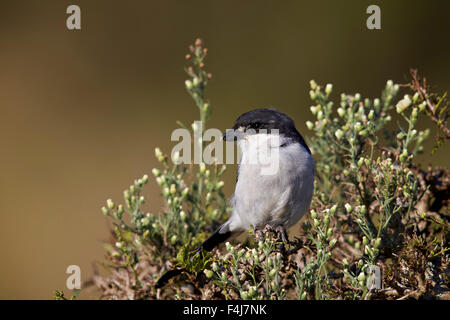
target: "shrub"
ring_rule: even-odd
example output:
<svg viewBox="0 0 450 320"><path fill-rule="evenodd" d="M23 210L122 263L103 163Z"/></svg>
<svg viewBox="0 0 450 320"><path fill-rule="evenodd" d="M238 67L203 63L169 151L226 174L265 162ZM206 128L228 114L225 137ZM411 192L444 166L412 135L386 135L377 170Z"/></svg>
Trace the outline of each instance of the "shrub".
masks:
<svg viewBox="0 0 450 320"><path fill-rule="evenodd" d="M388 80L379 98L373 99L364 98L359 94L341 94L338 106L330 99L333 88L331 83L323 87L311 80L312 115L315 119L305 123L313 135L307 139L316 161L315 193L309 216L304 219L299 236L288 244L279 243L271 228L250 232L249 238L240 245L226 244L226 248L203 255L193 255L192 250L222 223L231 211L222 190L224 182L220 180L226 168L217 164L196 166L170 163L166 154L156 147L155 155L161 166L152 170L166 205L164 210L156 214L144 212L141 208L145 200L143 189L149 178L146 174L124 191L124 203L118 205L109 199L101 211L112 220L114 227L114 245L108 246L106 267L111 272L106 276L95 275L94 282L102 293L100 298L115 299L386 299L403 298L449 298L449 266L448 230L449 174L446 169L432 168L423 169L415 163L416 156L423 151L423 143L430 135L430 130L418 131L416 124L429 118L439 127L436 149L449 138L446 121L448 104L445 95L429 94L425 81L421 81L416 71L412 71L411 85L400 85ZM205 71L206 49L199 38L189 49L186 88L198 108L203 126L192 125L190 130L201 137L211 113L211 106L204 93L211 75ZM175 267L184 272L162 289L155 289L155 283L164 272ZM192 143L204 144L201 139ZM180 155L172 154L174 160Z"/></svg>

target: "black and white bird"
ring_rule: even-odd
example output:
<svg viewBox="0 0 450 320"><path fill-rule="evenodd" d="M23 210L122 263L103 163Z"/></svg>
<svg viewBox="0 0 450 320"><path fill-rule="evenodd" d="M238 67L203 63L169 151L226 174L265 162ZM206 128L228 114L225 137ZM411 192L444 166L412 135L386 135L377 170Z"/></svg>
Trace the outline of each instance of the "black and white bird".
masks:
<svg viewBox="0 0 450 320"><path fill-rule="evenodd" d="M274 109L267 109L263 108L247 112L238 117L232 129L227 131L223 137L224 141L236 141L239 145L242 156L239 166L235 191L232 200L233 212L229 219L201 244L197 250L210 251L219 244L240 233L251 228L261 229L268 225L280 232L284 239L286 235L286 229L296 224L309 208L313 196L314 176L314 161L310 151L303 138L295 127L294 121L287 115ZM158 282L157 287L161 286L177 273L175 270L164 275Z"/></svg>
<svg viewBox="0 0 450 320"><path fill-rule="evenodd" d="M252 228L260 229L268 225L285 233L286 229L296 224L309 208L312 199L314 180L314 161L310 151L303 138L296 129L294 122L289 116L274 109L256 109L243 114L236 120L232 130L227 131L223 137L224 141L237 141L242 153L234 195L232 199L233 212L230 218L211 235L200 247L208 252L220 243L225 241L233 235Z"/></svg>

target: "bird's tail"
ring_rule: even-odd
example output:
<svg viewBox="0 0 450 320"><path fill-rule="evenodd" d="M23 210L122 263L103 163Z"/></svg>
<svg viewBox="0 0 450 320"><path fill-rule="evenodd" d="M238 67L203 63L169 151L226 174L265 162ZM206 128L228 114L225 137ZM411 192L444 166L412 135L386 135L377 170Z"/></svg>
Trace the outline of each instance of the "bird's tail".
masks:
<svg viewBox="0 0 450 320"><path fill-rule="evenodd" d="M200 252L202 249L208 252L209 252L213 249L218 245L224 242L230 238L233 232L229 231L224 231L224 225L222 225L197 248L196 251Z"/></svg>
<svg viewBox="0 0 450 320"><path fill-rule="evenodd" d="M203 250L209 252L215 248L216 246L225 241L231 237L232 233L231 231L226 231L225 224L221 226L210 236L198 247L195 249L196 253L200 253ZM172 278L182 273L185 269L172 269L163 274L157 282L155 286L157 288L161 288Z"/></svg>

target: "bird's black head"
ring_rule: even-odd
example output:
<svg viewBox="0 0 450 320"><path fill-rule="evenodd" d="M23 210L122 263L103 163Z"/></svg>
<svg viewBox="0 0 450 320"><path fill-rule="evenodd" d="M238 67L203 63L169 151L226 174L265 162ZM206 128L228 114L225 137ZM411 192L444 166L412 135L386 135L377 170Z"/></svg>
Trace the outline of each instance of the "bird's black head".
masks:
<svg viewBox="0 0 450 320"><path fill-rule="evenodd" d="M228 131L224 136L224 140L237 140L236 132L246 132L250 131L256 133L262 132L269 133L273 130L278 130L278 133L294 142L297 142L304 146L309 153L310 151L303 138L295 127L294 121L287 115L275 109L262 108L260 109L256 109L245 113L238 117L234 125L232 130Z"/></svg>

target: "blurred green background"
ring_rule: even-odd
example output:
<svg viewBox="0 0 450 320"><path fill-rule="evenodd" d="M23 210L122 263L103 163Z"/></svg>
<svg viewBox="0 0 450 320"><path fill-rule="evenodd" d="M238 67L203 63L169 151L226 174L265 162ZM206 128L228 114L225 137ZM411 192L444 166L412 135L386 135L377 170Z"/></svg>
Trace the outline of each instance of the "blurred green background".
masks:
<svg viewBox="0 0 450 320"><path fill-rule="evenodd" d="M209 49L207 69L214 74L207 91L214 110L209 127L230 128L237 115L257 106L274 106L293 117L301 133L308 135L304 122L312 117L309 110L309 79L322 83L333 82L336 98L340 92L360 92L362 96L377 97L388 78L400 83L407 82L410 67L416 67L444 92L450 88L449 1L259 1L172 1L1 0L0 7L0 139L1 156L0 179L0 237L2 251L0 269L0 299L50 299L55 289L68 291L65 286L67 265L74 264L81 266L83 282L92 275L92 264L104 258L103 242L108 239L109 222L99 211L106 198L121 199L122 191L135 179L155 168L154 148L159 145L166 153L171 150L170 135L177 119L187 124L198 119L197 110L184 88L184 56L190 43L201 36ZM82 31L69 31L66 27L66 7L71 4L79 4L82 14ZM382 30L372 32L366 28L366 9L371 3L381 6ZM431 160L429 148L421 159L426 163L448 165L449 148L445 145ZM147 189L150 210L156 212L162 204L156 184L152 179ZM232 195L234 167L228 174L226 193ZM86 292L82 292L81 298L93 298Z"/></svg>

